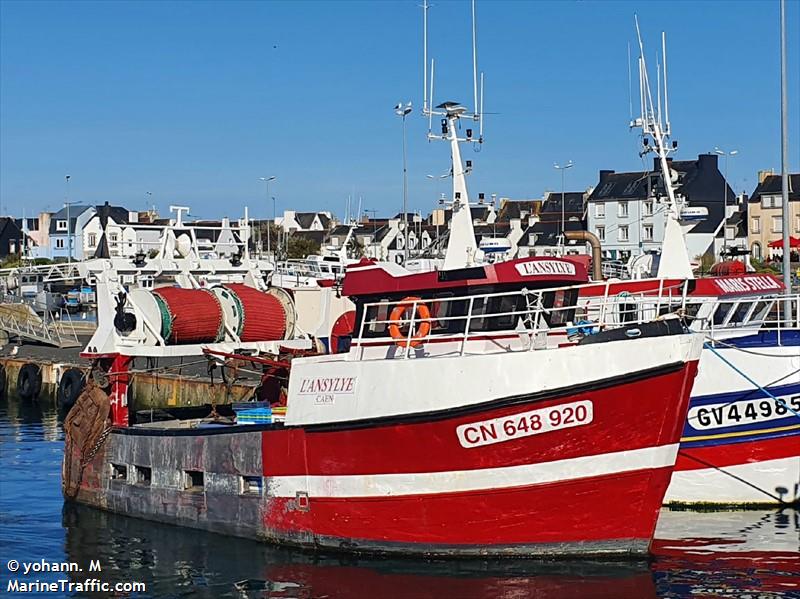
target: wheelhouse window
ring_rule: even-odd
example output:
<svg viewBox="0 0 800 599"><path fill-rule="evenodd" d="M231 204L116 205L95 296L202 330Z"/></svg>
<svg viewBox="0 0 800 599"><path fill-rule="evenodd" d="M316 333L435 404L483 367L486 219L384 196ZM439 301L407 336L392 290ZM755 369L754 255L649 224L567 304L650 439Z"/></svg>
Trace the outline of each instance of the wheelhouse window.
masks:
<svg viewBox="0 0 800 599"><path fill-rule="evenodd" d="M728 320L728 326L743 326L745 323L747 315L749 314L753 306L752 302L748 301L742 301L736 305L736 307L731 311L731 315Z"/></svg>
<svg viewBox="0 0 800 599"><path fill-rule="evenodd" d="M773 300L763 300L758 302L757 302L749 321L750 324L755 325L761 325L765 320L774 302Z"/></svg>
<svg viewBox="0 0 800 599"><path fill-rule="evenodd" d="M724 324L730 312L734 305L734 302L721 302L717 307L713 314L712 321L715 326L720 326Z"/></svg>

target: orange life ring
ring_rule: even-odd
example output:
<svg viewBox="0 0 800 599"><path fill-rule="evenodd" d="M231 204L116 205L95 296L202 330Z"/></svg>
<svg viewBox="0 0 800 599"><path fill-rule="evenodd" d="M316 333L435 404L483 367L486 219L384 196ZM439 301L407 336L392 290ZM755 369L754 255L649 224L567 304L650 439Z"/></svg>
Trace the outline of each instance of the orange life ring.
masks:
<svg viewBox="0 0 800 599"><path fill-rule="evenodd" d="M430 320L431 314L428 308L419 297L410 296L403 299L391 312L389 330L391 336L399 347L418 347L429 334L431 330L431 324ZM421 321L417 323L417 327L409 340L407 333L403 333L400 328L402 321L409 320L405 316L413 307L416 301L416 318Z"/></svg>

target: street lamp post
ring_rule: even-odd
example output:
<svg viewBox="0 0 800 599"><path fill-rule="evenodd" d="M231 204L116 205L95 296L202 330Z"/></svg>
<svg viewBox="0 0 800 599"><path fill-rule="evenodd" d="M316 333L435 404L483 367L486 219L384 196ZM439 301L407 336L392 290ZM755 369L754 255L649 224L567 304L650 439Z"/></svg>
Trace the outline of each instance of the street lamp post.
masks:
<svg viewBox="0 0 800 599"><path fill-rule="evenodd" d="M273 209L272 215L273 219L273 224L275 223L276 217L276 199L274 195L270 198L272 199ZM277 241L276 239L276 244L277 248L281 248L281 235L279 235ZM277 254L279 252L276 252L276 256ZM269 227L268 230L269 232Z"/></svg>
<svg viewBox="0 0 800 599"><path fill-rule="evenodd" d="M261 177L258 179L266 183L266 195L268 202L270 198L269 187L270 182L276 179L276 176L272 176L268 177ZM270 229L269 223L267 223L267 254L269 255L271 250ZM274 208L273 210L273 224L275 219ZM273 202L273 208L274 206L274 200Z"/></svg>
<svg viewBox="0 0 800 599"><path fill-rule="evenodd" d="M66 203L65 201L67 212L67 232L68 260L68 264L71 264L72 244L71 228L70 217L70 202L69 183L71 176L66 174L65 178L66 184Z"/></svg>
<svg viewBox="0 0 800 599"><path fill-rule="evenodd" d="M724 176L723 189L723 199L726 206L727 204L727 198L728 176L728 158L734 156L738 154L738 150L733 150L729 152L723 150L716 146L714 152L715 153L725 158L724 170L725 170ZM735 189L734 191L734 197L735 195Z"/></svg>
<svg viewBox="0 0 800 599"><path fill-rule="evenodd" d="M564 234L565 224L565 171L575 165L571 160L563 166L555 163L553 167L561 172L562 191L561 198L561 222L562 244L563 245Z"/></svg>
<svg viewBox="0 0 800 599"><path fill-rule="evenodd" d="M395 105L395 113L402 118L402 137L403 159L403 211L404 251L404 264L406 264L409 256L408 247L408 233L407 210L407 163L406 140L406 117L412 110L412 105L410 101L404 105L402 102Z"/></svg>

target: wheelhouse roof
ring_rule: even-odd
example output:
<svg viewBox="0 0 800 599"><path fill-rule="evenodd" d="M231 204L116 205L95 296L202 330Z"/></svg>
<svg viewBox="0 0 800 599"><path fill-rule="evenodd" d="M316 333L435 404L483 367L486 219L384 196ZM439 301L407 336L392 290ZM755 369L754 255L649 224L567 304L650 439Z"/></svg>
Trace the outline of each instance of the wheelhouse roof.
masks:
<svg viewBox="0 0 800 599"><path fill-rule="evenodd" d="M376 262L365 259L357 264L348 266L343 285L343 294L347 296L372 296L384 294L413 294L455 288L506 285L531 288L556 287L587 283L588 279L587 267L580 261L567 258L532 257L454 270L441 270L425 272L412 272L392 263Z"/></svg>
<svg viewBox="0 0 800 599"><path fill-rule="evenodd" d="M785 288L780 278L769 274L749 274L708 277L690 280L687 295L691 297L727 297L748 296L781 293ZM609 283L599 283L593 286L589 286L581 288L581 297L591 297L605 295L607 288L609 296L625 292L639 294L651 294L668 293L670 289L679 290L685 281L681 279L645 279L641 280L625 281Z"/></svg>

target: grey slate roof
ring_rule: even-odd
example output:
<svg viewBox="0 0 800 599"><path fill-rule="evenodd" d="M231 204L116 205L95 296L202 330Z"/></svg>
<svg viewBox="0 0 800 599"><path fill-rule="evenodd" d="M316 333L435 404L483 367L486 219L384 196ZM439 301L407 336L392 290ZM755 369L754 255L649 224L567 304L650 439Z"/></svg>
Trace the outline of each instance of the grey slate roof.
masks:
<svg viewBox="0 0 800 599"><path fill-rule="evenodd" d="M312 226L317 213L313 212L306 212L302 213L298 212L299 213L295 213L295 219L300 225L303 229L308 229Z"/></svg>
<svg viewBox="0 0 800 599"><path fill-rule="evenodd" d="M673 161L669 160L671 169L677 173L678 177L675 186L675 191L686 198L690 206L708 208L708 218L700 222L691 229L691 233L714 233L724 218L726 201L735 200L735 195L724 179L718 168L718 156L714 154L700 154L696 160ZM641 201L656 195L664 195L666 191L662 183L659 165L655 158L652 171L617 173L605 170L600 172L600 181L588 199L589 203L611 200Z"/></svg>
<svg viewBox="0 0 800 599"><path fill-rule="evenodd" d="M93 206L83 205L70 205L68 210L66 206L51 216L49 231L51 235L67 234L67 231L58 231L56 228L57 221L67 219L67 215L69 212L69 233L75 233L75 225L77 218L87 210L91 209Z"/></svg>
<svg viewBox="0 0 800 599"><path fill-rule="evenodd" d="M555 218L560 220L561 214L562 192L548 192L539 214L541 221L553 220ZM565 192L563 195L564 209L565 217L576 216L582 219L585 209L585 201L583 192Z"/></svg>
<svg viewBox="0 0 800 599"><path fill-rule="evenodd" d="M761 195L767 194L772 195L780 194L782 191L782 179L780 174L768 175L764 179L756 188L750 197L748 202L761 202ZM789 174L789 201L800 201L800 174Z"/></svg>
<svg viewBox="0 0 800 599"><path fill-rule="evenodd" d="M109 213L108 214L109 218L118 224L129 224L129 212L126 208L118 206L108 206ZM100 213L105 207L101 205L95 206L96 214L91 217L89 221L100 218Z"/></svg>
<svg viewBox="0 0 800 599"><path fill-rule="evenodd" d="M522 218L521 213L526 211L528 216L537 215L541 211L543 201L539 200L507 200L502 202L496 221L509 221L512 219L517 219Z"/></svg>

